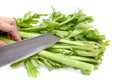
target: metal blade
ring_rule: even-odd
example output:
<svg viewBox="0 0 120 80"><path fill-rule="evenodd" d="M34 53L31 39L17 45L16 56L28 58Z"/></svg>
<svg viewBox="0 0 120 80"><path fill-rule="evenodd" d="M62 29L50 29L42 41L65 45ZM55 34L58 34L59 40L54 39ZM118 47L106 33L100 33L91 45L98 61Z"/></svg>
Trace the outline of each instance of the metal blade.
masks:
<svg viewBox="0 0 120 80"><path fill-rule="evenodd" d="M58 41L59 39L57 37L50 34L47 34L43 35L36 37L26 40L25 40L15 43L1 47L0 48L0 67L11 63L16 62L20 60L24 59L31 56L44 49L47 48Z"/></svg>

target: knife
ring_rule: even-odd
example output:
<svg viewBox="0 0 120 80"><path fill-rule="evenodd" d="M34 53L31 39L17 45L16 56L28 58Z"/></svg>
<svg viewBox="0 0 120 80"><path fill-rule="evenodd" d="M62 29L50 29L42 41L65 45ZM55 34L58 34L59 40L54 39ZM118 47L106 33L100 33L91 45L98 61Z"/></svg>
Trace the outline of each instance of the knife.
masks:
<svg viewBox="0 0 120 80"><path fill-rule="evenodd" d="M43 50L47 48L52 45L58 41L59 41L59 38L51 34L45 34L43 35L42 35L29 39L17 42L17 43L10 44L2 47L0 47L0 67L4 66L8 64L13 63L26 58L31 56L37 53L38 52Z"/></svg>

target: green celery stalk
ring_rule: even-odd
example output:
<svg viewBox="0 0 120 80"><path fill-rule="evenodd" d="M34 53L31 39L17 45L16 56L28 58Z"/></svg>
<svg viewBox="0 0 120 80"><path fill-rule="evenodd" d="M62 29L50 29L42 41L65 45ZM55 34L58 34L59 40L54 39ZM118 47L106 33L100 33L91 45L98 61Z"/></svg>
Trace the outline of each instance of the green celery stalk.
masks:
<svg viewBox="0 0 120 80"><path fill-rule="evenodd" d="M60 24L59 26L61 26L73 20L76 16L75 14L74 16L61 23Z"/></svg>
<svg viewBox="0 0 120 80"><path fill-rule="evenodd" d="M96 42L88 41L74 41L63 39L62 39L58 42L65 43L74 45L81 46L87 46L95 48L95 49L99 47L100 46L96 45L97 43Z"/></svg>
<svg viewBox="0 0 120 80"><path fill-rule="evenodd" d="M26 28L19 29L22 31L39 31L46 28L46 26L39 26L41 27L37 26L39 27Z"/></svg>
<svg viewBox="0 0 120 80"><path fill-rule="evenodd" d="M18 31L18 32L21 38L22 37L24 39L26 39L34 37L41 35L42 34L30 32Z"/></svg>
<svg viewBox="0 0 120 80"><path fill-rule="evenodd" d="M95 52L97 53L93 52L91 52L85 51L78 49L80 50L75 50L76 53L81 56L90 57L94 57L98 56L99 53Z"/></svg>
<svg viewBox="0 0 120 80"><path fill-rule="evenodd" d="M85 75L86 73L87 75L91 73L94 69L94 65L80 61L69 58L65 56L60 56L56 54L46 51L42 51L37 54L40 55L42 57L49 59L53 61L67 65L72 67L80 69L86 71Z"/></svg>
<svg viewBox="0 0 120 80"><path fill-rule="evenodd" d="M70 55L64 55L64 56L72 59L81 61L90 63L97 64L101 63L100 59L97 59L89 57L78 56ZM63 54L57 53L55 54L62 57L63 57Z"/></svg>
<svg viewBox="0 0 120 80"><path fill-rule="evenodd" d="M0 40L5 42L7 44L15 43L15 41L13 40L11 40L4 36L0 36Z"/></svg>
<svg viewBox="0 0 120 80"><path fill-rule="evenodd" d="M89 58L85 57L77 56L68 56L69 58L77 60L84 61L86 62L98 64L102 62L98 59Z"/></svg>
<svg viewBox="0 0 120 80"><path fill-rule="evenodd" d="M87 46L89 47L85 46L80 46L68 45L62 45L55 44L49 48L63 49L75 49L80 50L87 51L95 53L98 53L99 51L100 50L96 50L91 47ZM96 57L96 54L95 55Z"/></svg>

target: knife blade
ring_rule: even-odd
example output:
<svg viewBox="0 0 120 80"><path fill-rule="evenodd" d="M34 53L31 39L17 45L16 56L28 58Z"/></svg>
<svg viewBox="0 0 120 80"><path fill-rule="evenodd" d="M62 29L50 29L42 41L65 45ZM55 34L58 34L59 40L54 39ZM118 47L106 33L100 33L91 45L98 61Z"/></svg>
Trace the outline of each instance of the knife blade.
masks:
<svg viewBox="0 0 120 80"><path fill-rule="evenodd" d="M51 34L45 34L40 36L39 36L29 39L17 42L17 43L10 44L2 47L0 47L0 67L1 67L8 64L13 63L26 58L31 56L37 53L38 52L43 50L47 48L52 45L58 41L59 41L59 38Z"/></svg>

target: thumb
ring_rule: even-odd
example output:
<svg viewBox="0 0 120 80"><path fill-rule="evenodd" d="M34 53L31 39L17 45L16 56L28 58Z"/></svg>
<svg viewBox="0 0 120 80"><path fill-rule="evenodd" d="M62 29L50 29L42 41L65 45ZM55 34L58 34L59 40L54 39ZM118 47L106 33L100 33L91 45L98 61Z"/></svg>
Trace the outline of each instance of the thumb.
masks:
<svg viewBox="0 0 120 80"><path fill-rule="evenodd" d="M0 46L8 45L4 42L2 41L0 41L0 42Z"/></svg>

